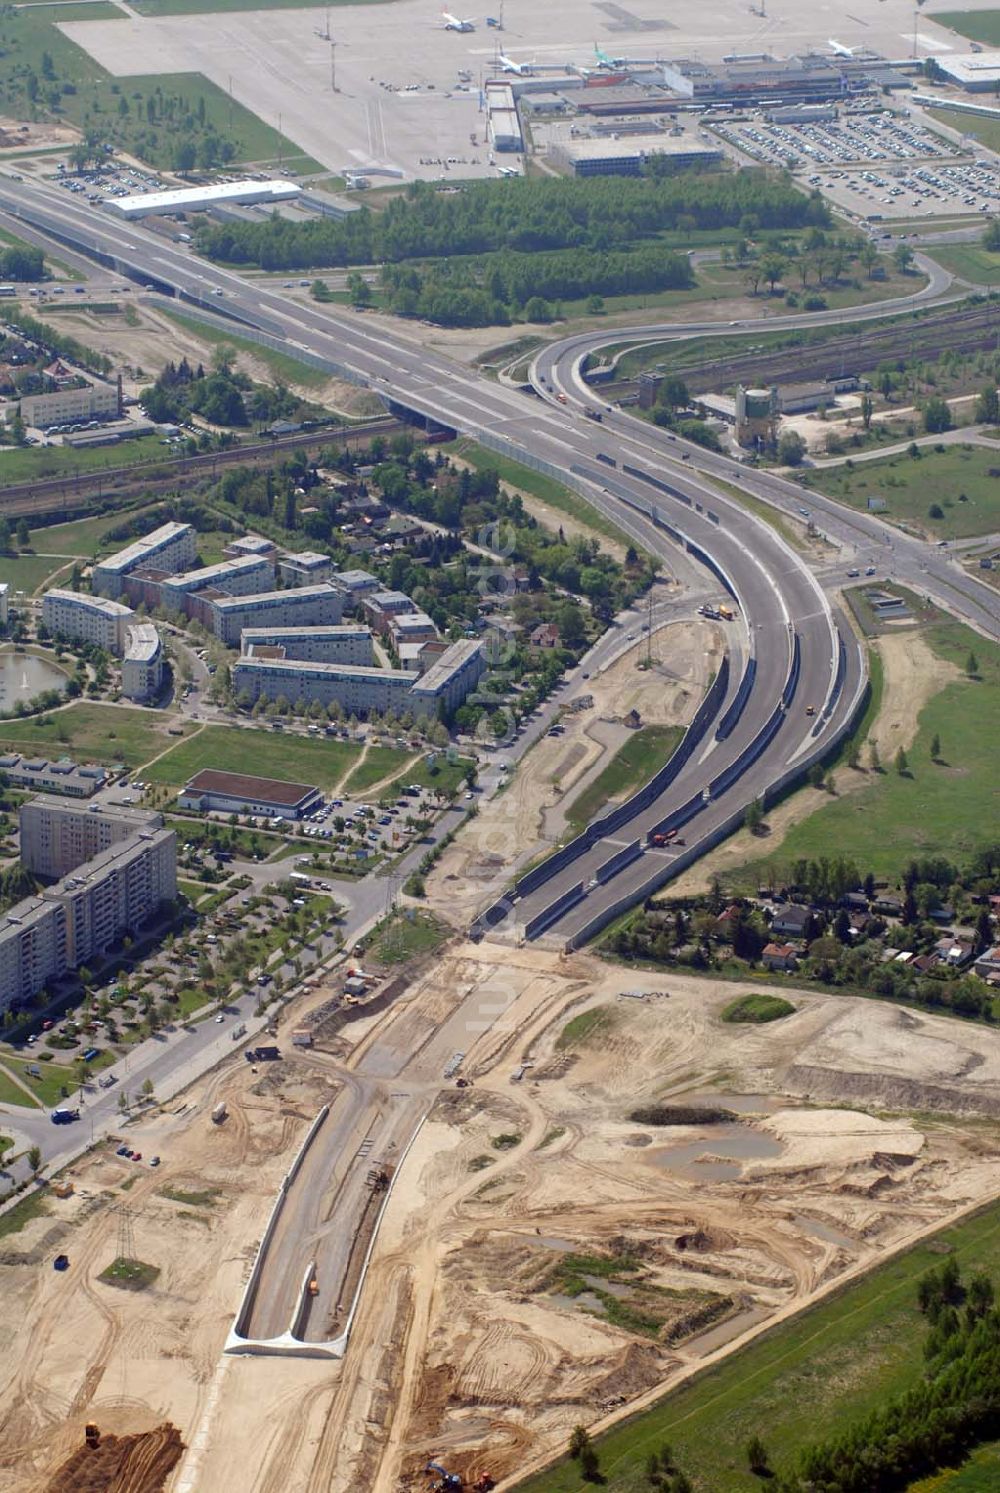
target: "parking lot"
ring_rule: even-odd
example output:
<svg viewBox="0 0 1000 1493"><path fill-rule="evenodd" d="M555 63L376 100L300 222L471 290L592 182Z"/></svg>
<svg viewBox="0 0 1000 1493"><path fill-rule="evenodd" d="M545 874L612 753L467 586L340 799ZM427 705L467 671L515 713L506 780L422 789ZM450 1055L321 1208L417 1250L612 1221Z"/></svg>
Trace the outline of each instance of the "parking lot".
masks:
<svg viewBox="0 0 1000 1493"><path fill-rule="evenodd" d="M892 162L923 161L954 157L959 153L954 145L926 127L907 118L884 112L842 115L837 120L786 124L768 123L764 118L714 126L716 133L745 153L764 163L799 171L811 165L825 167L865 162L881 165Z"/></svg>

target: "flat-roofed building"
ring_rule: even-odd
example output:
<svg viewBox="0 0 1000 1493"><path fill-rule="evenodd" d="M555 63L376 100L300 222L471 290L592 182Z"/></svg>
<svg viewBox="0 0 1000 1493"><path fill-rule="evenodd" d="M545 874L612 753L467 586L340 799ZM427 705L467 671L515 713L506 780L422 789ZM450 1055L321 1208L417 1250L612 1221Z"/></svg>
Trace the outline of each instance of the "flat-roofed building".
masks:
<svg viewBox="0 0 1000 1493"><path fill-rule="evenodd" d="M465 639L452 644L413 684L411 692L412 708L415 714L449 715L462 704L473 691L486 669L481 643L476 639Z"/></svg>
<svg viewBox="0 0 1000 1493"><path fill-rule="evenodd" d="M392 617L414 612L418 609L412 599L401 591L382 589L365 594L361 600L361 610L373 628L383 634L388 632L389 622Z"/></svg>
<svg viewBox="0 0 1000 1493"><path fill-rule="evenodd" d="M16 752L0 754L0 769L11 786L80 799L91 797L107 780L106 768L97 764L79 765L66 757L53 761L43 758L32 758Z"/></svg>
<svg viewBox="0 0 1000 1493"><path fill-rule="evenodd" d="M284 554L278 558L278 571L280 579L288 587L300 587L330 580L333 569L333 562L329 556L318 552L305 551L297 554Z"/></svg>
<svg viewBox="0 0 1000 1493"><path fill-rule="evenodd" d="M301 195L301 187L288 181L272 179L235 181L196 187L173 189L105 199L105 206L129 220L152 215L169 214L206 210L217 205L250 205L294 198Z"/></svg>
<svg viewBox="0 0 1000 1493"><path fill-rule="evenodd" d="M145 830L163 827L160 813L127 807L77 806L53 797L41 795L22 805L19 816L21 862L33 874L49 878L59 878L78 868L101 852Z"/></svg>
<svg viewBox="0 0 1000 1493"><path fill-rule="evenodd" d="M238 646L242 630L256 627L301 626L336 624L340 622L343 608L341 595L329 584L279 590L243 596L222 597L212 600L210 624L215 636L229 647Z"/></svg>
<svg viewBox="0 0 1000 1493"><path fill-rule="evenodd" d="M333 573L332 585L343 598L344 609L349 612L356 611L365 596L382 589L382 584L376 576L362 569L351 569Z"/></svg>
<svg viewBox="0 0 1000 1493"><path fill-rule="evenodd" d="M340 705L347 715L365 716L374 711L381 713L391 710L398 714L414 708L411 693L413 674L406 671L358 667L342 664L269 658L241 657L232 667L232 685L237 698L245 696L253 703L263 696L271 702L283 697L294 707L297 702Z"/></svg>
<svg viewBox="0 0 1000 1493"><path fill-rule="evenodd" d="M42 620L51 633L63 638L94 644L114 654L123 652L126 625L135 618L133 611L128 607L107 597L58 588L54 588L44 594L42 606Z"/></svg>
<svg viewBox="0 0 1000 1493"><path fill-rule="evenodd" d="M197 559L195 530L191 524L170 522L163 525L95 565L92 574L92 585L95 592L114 598L122 594L125 577L136 570L153 567L167 574L180 573Z"/></svg>
<svg viewBox="0 0 1000 1493"><path fill-rule="evenodd" d="M337 624L325 627L260 627L244 629L241 635L241 651L246 656L264 657L263 649L271 650L270 656L293 660L341 663L364 667L373 665L374 653L371 629L359 624Z"/></svg>
<svg viewBox="0 0 1000 1493"><path fill-rule="evenodd" d="M273 541L262 536L248 534L231 540L224 548L223 553L224 558L229 559L243 558L248 556L267 557L274 558L277 553L277 546Z"/></svg>
<svg viewBox="0 0 1000 1493"><path fill-rule="evenodd" d="M655 157L678 169L716 164L724 158L722 148L685 137L678 138L663 134L647 135L611 139L576 139L560 142L552 147L550 154L554 163L562 165L578 177L605 175L642 175L648 161Z"/></svg>
<svg viewBox="0 0 1000 1493"><path fill-rule="evenodd" d="M258 594L274 584L274 564L269 556L250 555L222 561L213 565L170 576L160 582L162 605L175 611L186 612L187 597L211 589L227 596Z"/></svg>
<svg viewBox="0 0 1000 1493"><path fill-rule="evenodd" d="M438 636L438 630L430 616L424 612L414 609L413 611L392 616L388 623L388 633L397 647L404 642L429 642Z"/></svg>
<svg viewBox="0 0 1000 1493"><path fill-rule="evenodd" d="M178 799L180 807L203 812L239 813L298 820L309 813L323 800L316 785L206 769L196 774L181 792Z"/></svg>
<svg viewBox="0 0 1000 1493"><path fill-rule="evenodd" d="M42 429L97 416L118 417L121 413L118 385L102 384L86 384L80 388L66 388L52 392L21 397L20 406L21 417L25 425Z"/></svg>
<svg viewBox="0 0 1000 1493"><path fill-rule="evenodd" d="M126 641L122 665L122 688L125 695L133 701L140 702L156 698L162 688L164 669L164 658L162 644L158 631L152 623L134 623L127 628Z"/></svg>
<svg viewBox="0 0 1000 1493"><path fill-rule="evenodd" d="M10 586L8 582L0 582L0 623L7 624L9 616L9 600Z"/></svg>
<svg viewBox="0 0 1000 1493"><path fill-rule="evenodd" d="M67 970L65 908L40 897L31 897L21 901L0 917L0 1010L4 1011L27 1001L45 986L46 981L60 978Z"/></svg>

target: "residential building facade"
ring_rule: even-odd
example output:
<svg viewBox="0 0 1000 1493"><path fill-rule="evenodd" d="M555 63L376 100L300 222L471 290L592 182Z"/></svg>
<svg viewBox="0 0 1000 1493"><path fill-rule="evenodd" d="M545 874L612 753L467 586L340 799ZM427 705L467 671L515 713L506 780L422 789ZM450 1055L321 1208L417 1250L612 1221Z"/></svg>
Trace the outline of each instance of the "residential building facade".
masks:
<svg viewBox="0 0 1000 1493"><path fill-rule="evenodd" d="M342 598L329 584L273 591L237 597L219 597L211 602L211 629L218 639L230 647L238 646L244 628L323 625L340 623L342 615Z"/></svg>
<svg viewBox="0 0 1000 1493"><path fill-rule="evenodd" d="M92 585L95 592L115 599L122 594L125 577L138 569L153 566L166 573L171 574L182 572L197 560L196 535L193 526L186 523L169 522L137 540L122 550L100 561L94 568L92 574Z"/></svg>
<svg viewBox="0 0 1000 1493"><path fill-rule="evenodd" d="M156 627L150 623L134 623L126 629L126 641L122 665L122 689L126 697L138 703L157 698L162 687L164 674L164 657L162 643Z"/></svg>
<svg viewBox="0 0 1000 1493"><path fill-rule="evenodd" d="M67 639L95 644L114 654L121 654L124 646L126 624L135 617L131 608L109 598L58 588L45 592L42 605L42 620L49 631Z"/></svg>

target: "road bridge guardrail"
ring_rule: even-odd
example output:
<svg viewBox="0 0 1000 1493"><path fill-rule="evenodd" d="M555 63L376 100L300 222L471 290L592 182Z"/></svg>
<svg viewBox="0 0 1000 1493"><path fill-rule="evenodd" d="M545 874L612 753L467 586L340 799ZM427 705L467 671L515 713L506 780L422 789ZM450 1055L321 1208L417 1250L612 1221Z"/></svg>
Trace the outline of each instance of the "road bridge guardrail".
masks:
<svg viewBox="0 0 1000 1493"><path fill-rule="evenodd" d="M597 868L594 874L594 878L599 884L603 884L643 854L643 844L641 840L636 840L622 849Z"/></svg>
<svg viewBox="0 0 1000 1493"><path fill-rule="evenodd" d="M732 733L742 714L753 687L756 675L757 666L756 657L751 657L747 662L738 690L723 716L715 733L716 740L723 741Z"/></svg>
<svg viewBox="0 0 1000 1493"><path fill-rule="evenodd" d="M530 940L538 936L555 921L584 897L585 891L583 881L576 884L540 912L525 925L525 937Z"/></svg>

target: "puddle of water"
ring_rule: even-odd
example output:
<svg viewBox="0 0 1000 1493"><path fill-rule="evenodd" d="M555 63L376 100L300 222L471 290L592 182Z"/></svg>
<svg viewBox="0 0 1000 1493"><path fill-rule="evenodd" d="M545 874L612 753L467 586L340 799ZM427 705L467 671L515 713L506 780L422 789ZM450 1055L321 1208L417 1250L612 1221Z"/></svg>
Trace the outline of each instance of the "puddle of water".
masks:
<svg viewBox="0 0 1000 1493"><path fill-rule="evenodd" d="M802 1215L795 1215L792 1221L805 1232L821 1240L846 1248L851 1249L855 1247L855 1242L829 1225L822 1221Z"/></svg>
<svg viewBox="0 0 1000 1493"><path fill-rule="evenodd" d="M552 1236L538 1236L525 1238L525 1243L532 1247L543 1248L560 1252L571 1253L579 1248L578 1244L568 1240Z"/></svg>
<svg viewBox="0 0 1000 1493"><path fill-rule="evenodd" d="M610 1281L603 1278L590 1275L583 1275L583 1280L596 1291L601 1291L619 1299L625 1299L630 1295L631 1289L627 1284Z"/></svg>
<svg viewBox="0 0 1000 1493"><path fill-rule="evenodd" d="M782 1154L783 1146L774 1138L745 1125L731 1124L723 1126L706 1127L702 1137L694 1141L660 1149L650 1153L659 1165L695 1178L714 1180L734 1180L741 1175L743 1162L751 1160L776 1158Z"/></svg>

